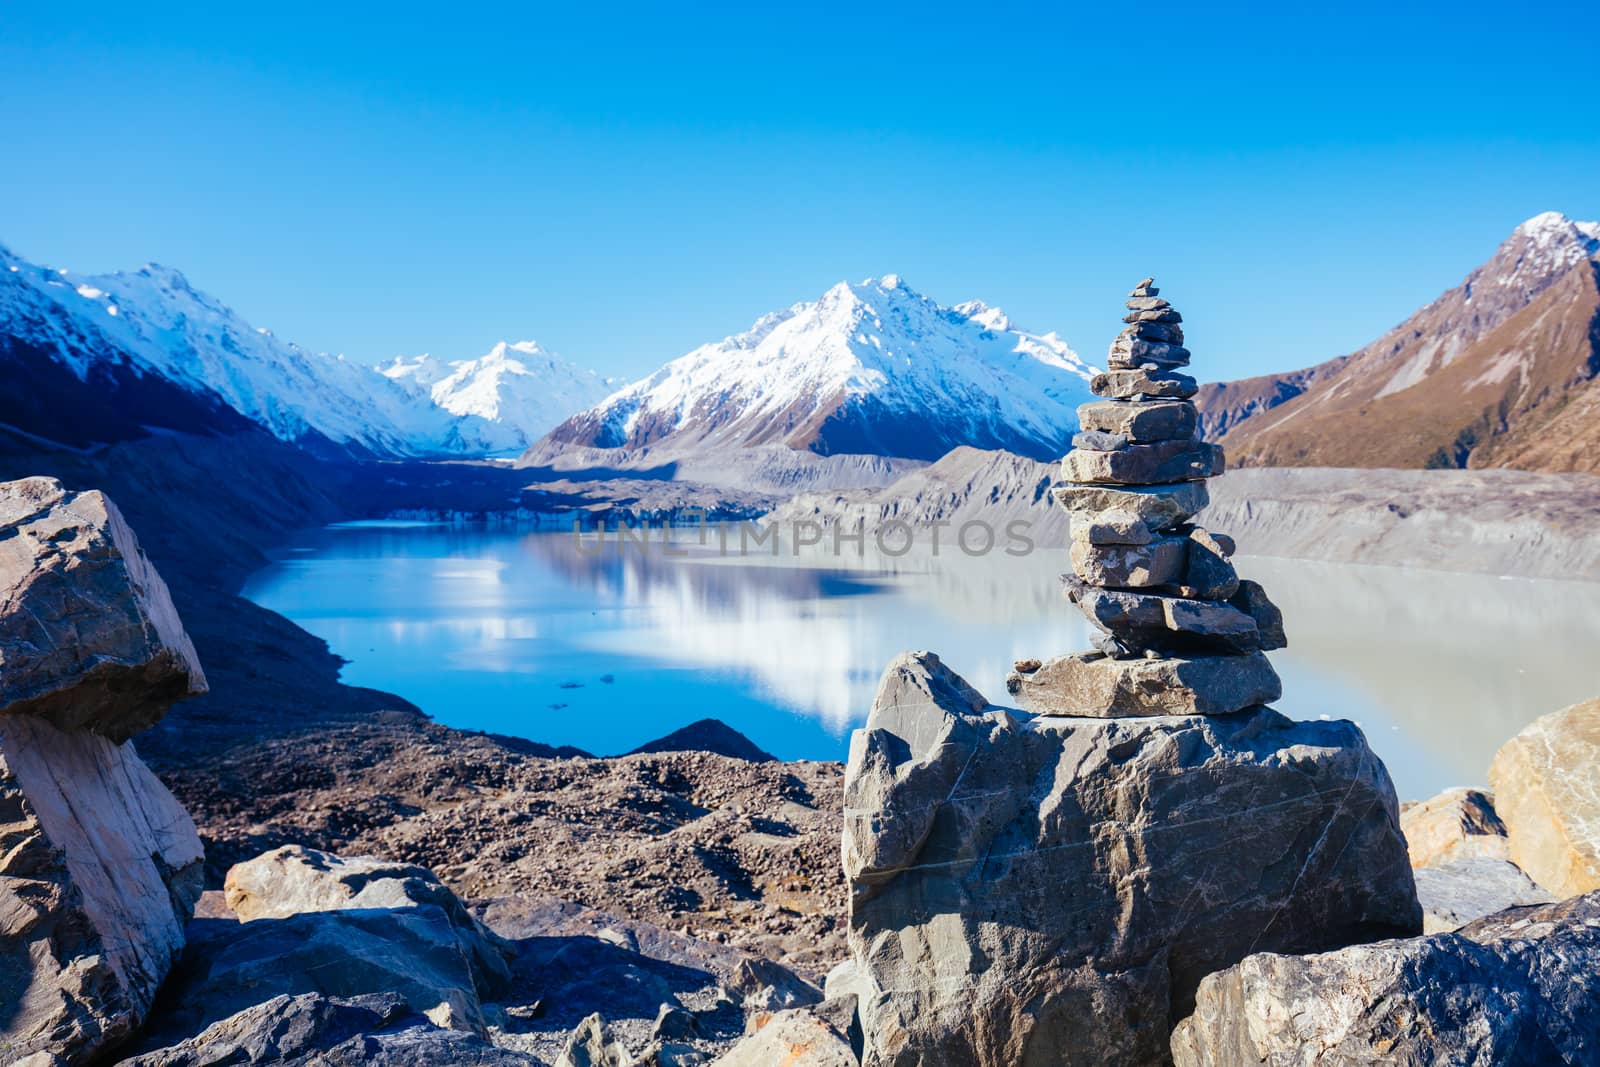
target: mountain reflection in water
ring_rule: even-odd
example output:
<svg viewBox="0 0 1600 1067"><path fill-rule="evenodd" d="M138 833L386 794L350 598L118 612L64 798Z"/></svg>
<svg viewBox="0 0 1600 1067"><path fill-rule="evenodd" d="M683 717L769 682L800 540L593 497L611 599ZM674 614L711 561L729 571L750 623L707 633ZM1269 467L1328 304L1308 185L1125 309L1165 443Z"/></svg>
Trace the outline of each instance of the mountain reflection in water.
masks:
<svg viewBox="0 0 1600 1067"><path fill-rule="evenodd" d="M310 532L250 582L246 596L301 623L350 660L345 680L398 693L449 725L517 735L603 754L622 752L703 716L719 718L785 758L843 758L848 731L863 720L885 663L900 650L931 648L998 704L1012 660L1089 647L1087 625L1057 592L1055 573L1065 565L1064 550L1043 548L1026 557L916 548L902 557L809 550L798 559L788 545L725 556L696 544L694 531L677 531L669 552L657 535L645 549L561 533L449 527L371 525ZM1402 798L1421 798L1452 784L1482 783L1493 750L1535 716L1600 693L1600 586L1246 557L1240 571L1261 581L1285 612L1291 648L1271 654L1286 683L1280 710L1302 719L1324 715L1357 720L1388 764Z"/></svg>

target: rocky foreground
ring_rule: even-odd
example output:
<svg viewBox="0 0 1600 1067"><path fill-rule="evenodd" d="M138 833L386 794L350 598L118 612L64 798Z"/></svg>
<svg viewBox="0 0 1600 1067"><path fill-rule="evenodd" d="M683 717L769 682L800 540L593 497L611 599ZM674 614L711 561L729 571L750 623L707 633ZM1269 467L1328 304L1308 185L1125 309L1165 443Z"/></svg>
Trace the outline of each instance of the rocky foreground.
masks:
<svg viewBox="0 0 1600 1067"><path fill-rule="evenodd" d="M0 1059L37 1067L82 1063L205 1064L829 1065L908 1063L1600 1063L1596 1004L1598 704L1556 713L1507 744L1479 787L1400 807L1359 732L1345 723L1293 723L1264 708L1230 715L1088 720L993 706L923 653L893 664L849 765L777 762L711 726L613 759L432 725L401 698L338 684L338 662L319 641L231 592L285 531L345 516L356 489L270 442L162 438L96 454L0 459L0 471L50 469L65 481L12 483L0 493ZM483 500L503 475L469 469L394 473L375 505L398 507L432 495Z"/></svg>

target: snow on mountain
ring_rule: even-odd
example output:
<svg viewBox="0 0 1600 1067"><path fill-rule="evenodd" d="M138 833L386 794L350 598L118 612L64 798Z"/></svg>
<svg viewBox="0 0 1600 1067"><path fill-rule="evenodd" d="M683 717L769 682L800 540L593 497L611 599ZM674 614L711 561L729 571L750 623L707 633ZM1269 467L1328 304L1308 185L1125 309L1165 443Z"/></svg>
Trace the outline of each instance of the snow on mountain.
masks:
<svg viewBox="0 0 1600 1067"><path fill-rule="evenodd" d="M191 285L178 270L152 264L135 271L86 276L29 263L0 250L6 277L0 280L0 323L12 345L33 345L83 381L106 366L116 366L145 380L159 379L197 397L213 398L283 440L389 455L482 451L494 433L480 418L463 419L415 397L375 370L338 356L308 350L252 326L219 301Z"/></svg>
<svg viewBox="0 0 1600 1067"><path fill-rule="evenodd" d="M819 299L763 316L749 330L694 350L557 427L525 457L531 463L571 448L650 449L654 453L776 445L827 455L849 453L931 460L960 445L1006 449L1044 459L1064 454L1077 424L1075 405L1090 398L1088 380L1094 372L1055 333L1035 334L1017 329L1000 310L975 301L947 308L912 290L895 274L857 284L839 283Z"/></svg>
<svg viewBox="0 0 1600 1067"><path fill-rule="evenodd" d="M605 397L618 383L558 358L534 341L500 342L481 358L445 363L429 355L397 358L377 368L382 374L453 415L480 418L494 427L495 451L520 450L572 414L588 407Z"/></svg>

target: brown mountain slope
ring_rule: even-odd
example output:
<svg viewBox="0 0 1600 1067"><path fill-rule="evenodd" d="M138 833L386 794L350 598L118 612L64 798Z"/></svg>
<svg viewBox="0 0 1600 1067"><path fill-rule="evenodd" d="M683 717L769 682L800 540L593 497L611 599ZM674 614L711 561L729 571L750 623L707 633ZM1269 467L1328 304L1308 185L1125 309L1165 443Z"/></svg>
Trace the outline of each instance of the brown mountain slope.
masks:
<svg viewBox="0 0 1600 1067"><path fill-rule="evenodd" d="M1582 417L1596 408L1595 377L1600 370L1600 288L1593 263L1578 264L1528 306L1405 388L1386 392L1381 382L1343 378L1306 392L1243 423L1223 438L1235 463L1257 466L1491 467L1600 472L1600 422Z"/></svg>
<svg viewBox="0 0 1600 1067"><path fill-rule="evenodd" d="M1301 371L1206 386L1197 398L1207 435L1227 444L1232 462L1255 465L1404 466L1505 466L1531 469L1600 471L1600 449L1594 448L1594 379L1600 367L1600 340L1596 328L1596 267L1600 260L1600 227L1548 212L1519 226L1490 259L1463 281L1365 349Z"/></svg>

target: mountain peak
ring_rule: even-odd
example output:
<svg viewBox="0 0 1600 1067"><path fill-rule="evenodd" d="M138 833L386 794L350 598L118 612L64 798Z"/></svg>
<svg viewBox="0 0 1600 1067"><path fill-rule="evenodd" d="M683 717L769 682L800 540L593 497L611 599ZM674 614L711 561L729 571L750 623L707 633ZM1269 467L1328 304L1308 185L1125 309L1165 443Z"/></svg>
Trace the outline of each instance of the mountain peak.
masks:
<svg viewBox="0 0 1600 1067"><path fill-rule="evenodd" d="M824 454L847 453L931 459L960 444L1007 448L1043 457L1062 453L1075 423L1072 408L1088 396L1087 381L1093 372L1058 338L1015 330L1001 312L979 302L948 308L911 289L900 276L892 274L855 283L837 283L815 301L795 303L784 313L762 317L749 331L692 351L558 426L535 450L541 456L567 447L707 449L778 446Z"/></svg>

